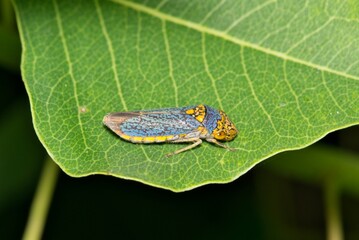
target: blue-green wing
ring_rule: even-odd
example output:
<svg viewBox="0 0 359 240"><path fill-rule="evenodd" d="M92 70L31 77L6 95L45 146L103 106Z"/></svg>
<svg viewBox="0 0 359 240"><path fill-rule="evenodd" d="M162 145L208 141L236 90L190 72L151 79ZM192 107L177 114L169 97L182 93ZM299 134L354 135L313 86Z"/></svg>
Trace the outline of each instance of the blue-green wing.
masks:
<svg viewBox="0 0 359 240"><path fill-rule="evenodd" d="M126 135L131 136L138 136L142 137L151 136L163 136L183 134L189 133L197 130L201 123L191 116L180 112L177 113L173 112L146 112L136 116L131 117L119 124L119 128L121 132ZM128 112L123 114L129 114Z"/></svg>

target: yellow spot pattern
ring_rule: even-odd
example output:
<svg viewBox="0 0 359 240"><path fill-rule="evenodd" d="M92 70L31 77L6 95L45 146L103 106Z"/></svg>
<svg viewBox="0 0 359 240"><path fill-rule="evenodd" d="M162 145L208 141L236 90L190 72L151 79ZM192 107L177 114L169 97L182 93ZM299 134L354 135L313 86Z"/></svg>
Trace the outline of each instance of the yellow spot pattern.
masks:
<svg viewBox="0 0 359 240"><path fill-rule="evenodd" d="M206 114L206 110L204 105L201 104L192 109L187 110L186 113L187 114L192 116L198 121L202 123L204 119Z"/></svg>
<svg viewBox="0 0 359 240"><path fill-rule="evenodd" d="M217 125L216 129L213 130L212 135L215 139L222 141L230 141L236 137L238 131L237 130L233 123L230 121L226 114L222 111L220 111L221 119L217 121Z"/></svg>
<svg viewBox="0 0 359 240"><path fill-rule="evenodd" d="M170 140L174 138L174 135L162 136L149 136L145 137L135 136L130 136L123 134L121 134L121 137L126 140L136 143L146 143L161 142L165 142Z"/></svg>

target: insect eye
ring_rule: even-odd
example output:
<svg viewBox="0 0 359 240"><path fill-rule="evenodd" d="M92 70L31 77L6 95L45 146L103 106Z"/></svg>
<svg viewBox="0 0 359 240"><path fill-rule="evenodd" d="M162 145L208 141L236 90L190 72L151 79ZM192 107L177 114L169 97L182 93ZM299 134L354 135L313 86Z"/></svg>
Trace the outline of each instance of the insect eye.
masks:
<svg viewBox="0 0 359 240"><path fill-rule="evenodd" d="M226 134L222 131L218 131L220 132L217 132L216 137L216 139L221 140L225 139L226 138Z"/></svg>

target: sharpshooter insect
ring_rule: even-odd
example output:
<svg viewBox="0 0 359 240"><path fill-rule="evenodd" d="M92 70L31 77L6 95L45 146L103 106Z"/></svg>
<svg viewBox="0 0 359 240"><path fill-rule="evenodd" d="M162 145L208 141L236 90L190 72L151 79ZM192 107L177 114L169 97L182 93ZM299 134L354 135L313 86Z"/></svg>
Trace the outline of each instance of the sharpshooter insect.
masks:
<svg viewBox="0 0 359 240"><path fill-rule="evenodd" d="M202 139L227 149L234 150L218 141L230 141L234 139L237 134L237 129L224 112L205 105L202 105L177 108L167 108L151 110L124 112L110 113L105 116L103 120L104 124L123 139L135 143L152 143L169 142L173 143L192 142L193 144L166 155L169 156L174 155L196 147L202 143Z"/></svg>

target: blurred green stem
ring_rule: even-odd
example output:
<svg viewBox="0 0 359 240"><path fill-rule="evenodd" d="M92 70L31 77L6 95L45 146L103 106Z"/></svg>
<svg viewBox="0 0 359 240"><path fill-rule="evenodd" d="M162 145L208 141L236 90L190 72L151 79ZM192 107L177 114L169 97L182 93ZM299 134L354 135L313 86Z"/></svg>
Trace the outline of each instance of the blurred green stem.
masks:
<svg viewBox="0 0 359 240"><path fill-rule="evenodd" d="M15 19L13 10L11 2L11 0L1 0L1 8L0 6L1 12L1 17L2 15L1 23L9 30L14 30L15 23Z"/></svg>
<svg viewBox="0 0 359 240"><path fill-rule="evenodd" d="M3 67L7 69L18 71L20 70L20 66L21 46L20 40L15 23L16 19L15 18L14 10L10 0L0 0L0 67Z"/></svg>
<svg viewBox="0 0 359 240"><path fill-rule="evenodd" d="M287 176L287 177L312 184L316 184L322 186L323 182L330 176L335 177L336 185L342 192L344 192L359 196L359 157L357 154L332 147L327 147L316 145L314 145L298 151L290 151L282 153L272 157L269 164L264 165L265 168L283 176Z"/></svg>
<svg viewBox="0 0 359 240"><path fill-rule="evenodd" d="M343 235L341 222L340 205L340 195L335 179L328 179L325 183L324 189L325 193L325 210L326 214L327 236L327 240L341 240L343 239Z"/></svg>
<svg viewBox="0 0 359 240"><path fill-rule="evenodd" d="M45 161L44 166L42 172L32 204L30 211L28 220L25 231L23 237L24 240L41 239L42 234L45 224L48 211L52 197L58 177L59 173L59 168L55 164L49 156Z"/></svg>

